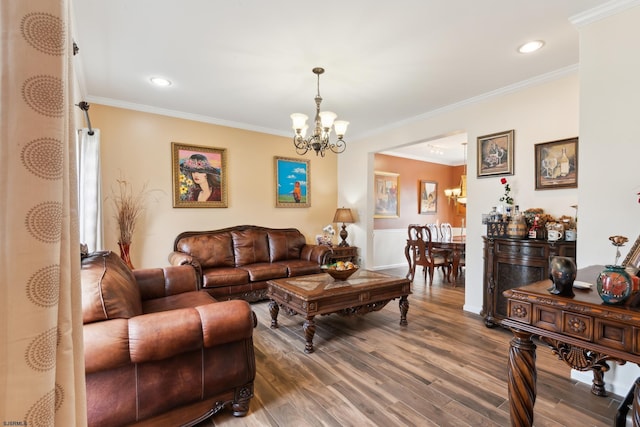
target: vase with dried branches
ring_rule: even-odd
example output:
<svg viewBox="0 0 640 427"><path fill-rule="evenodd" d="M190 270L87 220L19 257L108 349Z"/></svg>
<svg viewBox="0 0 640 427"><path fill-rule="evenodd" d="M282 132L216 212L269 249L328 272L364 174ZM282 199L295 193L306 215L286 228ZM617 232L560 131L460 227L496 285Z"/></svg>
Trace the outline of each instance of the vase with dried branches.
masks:
<svg viewBox="0 0 640 427"><path fill-rule="evenodd" d="M120 255L122 259L130 269L134 268L131 261L130 254L130 248L134 231L138 221L144 211L144 205L146 194L146 183L139 192L134 193L132 185L124 179L117 179L117 189L112 191L112 199L115 211L115 217L119 231L119 236L118 243L120 251Z"/></svg>

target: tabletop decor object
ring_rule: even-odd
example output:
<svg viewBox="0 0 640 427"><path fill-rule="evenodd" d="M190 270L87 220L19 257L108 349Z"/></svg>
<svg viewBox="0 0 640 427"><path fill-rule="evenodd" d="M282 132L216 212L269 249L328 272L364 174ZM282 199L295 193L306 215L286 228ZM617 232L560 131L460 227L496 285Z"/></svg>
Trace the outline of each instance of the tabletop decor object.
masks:
<svg viewBox="0 0 640 427"><path fill-rule="evenodd" d="M606 265L604 270L598 275L597 282L597 289L600 296L605 303L610 304L621 304L630 296L633 290L633 281L630 276L626 271L624 266L617 265L620 255L620 248L628 241L628 237L616 235L608 238L616 248L616 255L614 265Z"/></svg>
<svg viewBox="0 0 640 427"><path fill-rule="evenodd" d="M550 278L554 284L548 290L551 294L572 297L574 296L573 287L577 272L577 267L572 257L557 256L553 256L549 264Z"/></svg>

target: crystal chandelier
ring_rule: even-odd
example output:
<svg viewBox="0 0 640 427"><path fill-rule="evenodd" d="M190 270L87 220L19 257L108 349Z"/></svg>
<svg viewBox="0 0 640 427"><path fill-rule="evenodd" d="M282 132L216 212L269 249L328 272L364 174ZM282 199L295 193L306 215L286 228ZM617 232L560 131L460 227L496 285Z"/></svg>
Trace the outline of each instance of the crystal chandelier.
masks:
<svg viewBox="0 0 640 427"><path fill-rule="evenodd" d="M308 129L307 120L309 116L299 113L295 113L290 116L292 120L295 133L293 140L296 150L299 155L303 155L312 150L324 157L326 149L328 149L337 154L342 153L346 147L346 143L343 139L349 122L340 120L335 120L337 116L334 112L326 111L320 112L320 107L322 100L319 87L320 75L324 73L324 68L317 67L312 70L317 76L317 94L315 98L316 107L315 124L312 135L306 138L306 133ZM331 142L330 137L332 127L337 136L337 140Z"/></svg>

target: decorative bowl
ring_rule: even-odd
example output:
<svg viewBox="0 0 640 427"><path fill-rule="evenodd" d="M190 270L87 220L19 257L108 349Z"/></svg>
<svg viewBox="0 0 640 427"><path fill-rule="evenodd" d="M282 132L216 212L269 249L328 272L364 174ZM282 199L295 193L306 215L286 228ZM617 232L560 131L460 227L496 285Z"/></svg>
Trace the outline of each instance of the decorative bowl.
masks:
<svg viewBox="0 0 640 427"><path fill-rule="evenodd" d="M338 270L334 267L328 267L323 270L327 273L335 280L343 281L348 279L351 275L357 271L358 269L357 267L349 269L339 270Z"/></svg>

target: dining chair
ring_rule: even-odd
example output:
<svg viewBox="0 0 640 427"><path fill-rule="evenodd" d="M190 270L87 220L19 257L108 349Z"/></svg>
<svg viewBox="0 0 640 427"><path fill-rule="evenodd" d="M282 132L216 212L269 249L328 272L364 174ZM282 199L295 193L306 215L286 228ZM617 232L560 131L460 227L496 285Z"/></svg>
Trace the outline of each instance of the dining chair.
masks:
<svg viewBox="0 0 640 427"><path fill-rule="evenodd" d="M441 241L445 242L449 242L452 241L453 235L452 231L452 227L450 223L442 223L440 226L440 231Z"/></svg>
<svg viewBox="0 0 640 427"><path fill-rule="evenodd" d="M405 277L413 281L415 274L415 270L416 266L422 266L425 281L429 273L429 285L432 284L435 269L439 267L443 270L443 276L449 282L449 276L450 262L447 255L447 251L443 251L433 248L433 243L430 227L413 224L408 226L408 238L405 253L409 266L409 271Z"/></svg>
<svg viewBox="0 0 640 427"><path fill-rule="evenodd" d="M428 223L430 224L426 224L426 226L429 230L431 234L432 241L436 242L440 241L441 237L440 227L437 224L433 223Z"/></svg>

